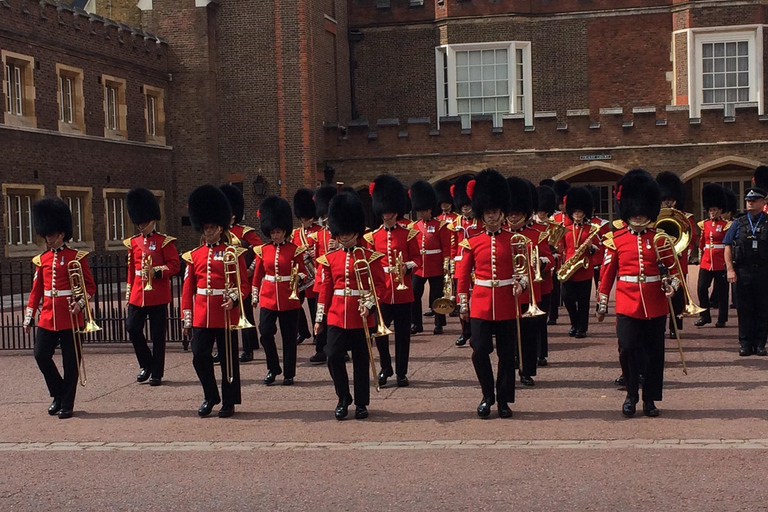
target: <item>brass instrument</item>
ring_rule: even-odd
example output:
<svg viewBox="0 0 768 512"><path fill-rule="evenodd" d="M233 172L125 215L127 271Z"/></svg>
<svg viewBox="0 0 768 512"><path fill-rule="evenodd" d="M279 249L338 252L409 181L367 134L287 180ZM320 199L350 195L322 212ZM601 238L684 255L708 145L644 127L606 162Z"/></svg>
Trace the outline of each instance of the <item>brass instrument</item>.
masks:
<svg viewBox="0 0 768 512"><path fill-rule="evenodd" d="M548 241L549 245L553 246L557 246L557 245L566 233L566 228L562 224L549 220L547 222L547 226L545 230L540 237L540 241L545 237Z"/></svg>
<svg viewBox="0 0 768 512"><path fill-rule="evenodd" d="M571 257L564 261L557 273L558 280L563 281L567 281L581 268L589 268L590 264L589 258L586 253L588 248L592 244L591 240L598 232L601 227L597 224L590 224L590 230L588 236L575 251Z"/></svg>
<svg viewBox="0 0 768 512"><path fill-rule="evenodd" d="M540 279L540 266L538 246L533 246L524 254L520 256L525 258L530 292L529 303L528 307L525 313L522 314L522 318L532 318L538 316L546 315L547 313L540 309L537 304L537 300L533 283L537 281L534 275L538 273ZM533 267L535 267L537 272L534 272ZM529 241L529 247L533 243Z"/></svg>
<svg viewBox="0 0 768 512"><path fill-rule="evenodd" d="M373 380L377 392L380 391L372 346L372 337L377 337L386 336L392 333L386 326L382 314L374 283L370 265L365 255L365 250L357 246L353 251L353 258L358 251L363 252L363 257L355 259L353 265L359 296L360 313L368 350L369 358ZM366 302L371 303L376 310L378 328L376 332L371 333L367 323L367 316L365 312L364 306ZM368 290L364 286L364 273L367 273Z"/></svg>
<svg viewBox="0 0 768 512"><path fill-rule="evenodd" d="M300 300L298 294L299 268L298 264L294 264L292 267L289 282L291 291L289 296L289 300Z"/></svg>
<svg viewBox="0 0 768 512"><path fill-rule="evenodd" d="M395 281L399 283L396 288L398 290L407 290L408 286L405 283L406 268L403 259L402 255L402 251L399 251L395 259L394 270L395 268Z"/></svg>
<svg viewBox="0 0 768 512"><path fill-rule="evenodd" d="M530 269L528 259L528 247L529 239L524 235L517 233L512 235L510 241L513 266L513 276L519 280L524 276L528 276ZM518 295L514 294L514 289L513 291L516 315L515 314L518 357L518 370L522 370L523 358L522 353L521 330L520 320L521 315Z"/></svg>
<svg viewBox="0 0 768 512"><path fill-rule="evenodd" d="M671 208L662 208L653 227L661 230L670 237L673 242L675 252L678 256L688 249L692 235L691 225L685 213L679 210Z"/></svg>
<svg viewBox="0 0 768 512"><path fill-rule="evenodd" d="M80 330L78 324L78 316L73 313L70 308L71 330L72 328L74 350L77 361L78 377L81 386L85 386L87 382L86 370L83 357L83 335L89 333L100 331L101 329L95 322L92 315L81 264L76 259L68 263L67 268L70 287L72 293L71 300L73 302L78 301L80 296L85 300L85 306L83 309L86 320L85 326Z"/></svg>
<svg viewBox="0 0 768 512"><path fill-rule="evenodd" d="M237 247L228 244L223 257L225 298L230 296L231 290L236 287L239 304L243 304L243 299L241 291L241 281L237 251ZM231 319L231 310L225 309L224 313L225 321L225 355L227 366L227 373L226 377L228 382L232 384L234 377L233 369L234 363L234 356L232 348L232 331L250 328L254 327L247 319L242 311L239 317L239 322L233 326Z"/></svg>
<svg viewBox="0 0 768 512"><path fill-rule="evenodd" d="M298 289L299 293L313 286L315 281L315 273L314 260L309 250L310 247L308 238L304 226L299 226L299 236L301 245L307 249L304 253L304 261L306 272L306 277L302 282Z"/></svg>
<svg viewBox="0 0 768 512"><path fill-rule="evenodd" d="M542 282L543 278L541 272L540 258L539 249L538 245L534 245L531 251L531 260L533 265L534 273L534 282Z"/></svg>
<svg viewBox="0 0 768 512"><path fill-rule="evenodd" d="M445 259L444 264L444 275L443 296L434 300L431 306L434 313L446 315L449 314L455 310L456 303L453 291L453 279L451 271L450 259Z"/></svg>
<svg viewBox="0 0 768 512"><path fill-rule="evenodd" d="M152 291L153 289L152 283L154 271L152 263L152 255L147 255L144 259L144 263L143 270L146 275L146 279L143 291Z"/></svg>

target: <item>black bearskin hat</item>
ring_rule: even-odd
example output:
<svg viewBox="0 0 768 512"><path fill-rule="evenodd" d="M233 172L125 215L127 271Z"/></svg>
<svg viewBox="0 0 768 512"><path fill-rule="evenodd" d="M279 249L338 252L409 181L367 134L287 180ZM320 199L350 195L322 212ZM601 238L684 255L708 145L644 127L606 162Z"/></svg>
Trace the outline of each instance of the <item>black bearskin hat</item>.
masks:
<svg viewBox="0 0 768 512"><path fill-rule="evenodd" d="M760 166L755 169L753 174L752 181L752 185L763 190L768 190L768 166Z"/></svg>
<svg viewBox="0 0 768 512"><path fill-rule="evenodd" d="M628 224L630 217L641 215L648 217L652 223L656 220L661 208L661 193L659 185L645 169L633 169L619 180L616 187L616 200L619 206L620 218Z"/></svg>
<svg viewBox="0 0 768 512"><path fill-rule="evenodd" d="M719 208L723 211L725 211L727 206L726 192L721 185L714 183L708 183L702 189L702 199L704 210L706 211L713 207Z"/></svg>
<svg viewBox="0 0 768 512"><path fill-rule="evenodd" d="M738 212L739 208L738 207L739 201L735 193L731 190L727 188L723 188L726 196L726 207L723 212L730 212L734 217Z"/></svg>
<svg viewBox="0 0 768 512"><path fill-rule="evenodd" d="M587 219L591 217L593 206L592 195L586 187L582 186L574 186L569 189L564 199L566 212L571 219L573 218L573 213L577 210L583 211Z"/></svg>
<svg viewBox="0 0 768 512"><path fill-rule="evenodd" d="M405 214L407 207L407 193L403 184L396 177L386 174L382 174L375 178L369 187L369 191L372 201L372 208L374 215L377 219L381 219L382 215L386 213L396 213L399 217Z"/></svg>
<svg viewBox="0 0 768 512"><path fill-rule="evenodd" d="M281 197L275 196L267 196L261 203L259 207L258 214L261 229L265 236L269 237L272 230L277 229L281 229L285 231L286 236L290 235L292 228L292 215L291 208L287 200Z"/></svg>
<svg viewBox="0 0 768 512"><path fill-rule="evenodd" d="M293 198L293 212L297 218L316 218L315 200L313 199L314 193L311 189L304 188L297 190Z"/></svg>
<svg viewBox="0 0 768 512"><path fill-rule="evenodd" d="M676 202L675 209L684 211L686 198L685 185L677 174L669 171L664 171L655 178L659 185L662 200L667 199L674 199Z"/></svg>
<svg viewBox="0 0 768 512"><path fill-rule="evenodd" d="M59 233L64 233L64 241L71 240L73 232L71 212L67 204L57 197L45 197L32 204L32 219L35 232L42 237Z"/></svg>
<svg viewBox="0 0 768 512"><path fill-rule="evenodd" d="M434 184L434 188L436 192L437 196L438 205L445 203L449 203L453 206L454 201L451 192L451 185L450 181L446 180L440 180Z"/></svg>
<svg viewBox="0 0 768 512"><path fill-rule="evenodd" d="M548 186L537 186L538 202L537 211L544 211L549 216L553 215L557 208L556 199L556 195L553 189Z"/></svg>
<svg viewBox="0 0 768 512"><path fill-rule="evenodd" d="M539 183L539 186L546 186L554 189L555 181L554 179L550 178L544 178L546 179L542 179Z"/></svg>
<svg viewBox="0 0 768 512"><path fill-rule="evenodd" d="M331 231L331 235L335 237L342 234L355 233L360 237L365 233L365 215L363 205L361 200L357 194L342 193L337 195L331 199L328 211L328 227Z"/></svg>
<svg viewBox="0 0 768 512"><path fill-rule="evenodd" d="M527 220L533 209L532 197L527 180L515 176L506 178L509 192L509 206L505 213L520 212L524 214ZM478 187L475 184L475 189Z"/></svg>
<svg viewBox="0 0 768 512"><path fill-rule="evenodd" d="M202 232L205 224L215 224L222 227L225 231L229 229L232 215L230 203L223 191L219 188L208 184L196 188L190 195L188 199L188 210L191 224L196 231Z"/></svg>
<svg viewBox="0 0 768 512"><path fill-rule="evenodd" d="M592 200L592 211L586 214L591 217L597 209L600 203L600 189L594 185L589 184L584 186L590 193Z"/></svg>
<svg viewBox="0 0 768 512"><path fill-rule="evenodd" d="M132 222L137 225L143 224L152 221L159 221L161 217L160 207L156 197L151 191L145 188L134 188L127 193L125 201L129 216Z"/></svg>
<svg viewBox="0 0 768 512"><path fill-rule="evenodd" d="M482 219L486 210L500 209L504 213L508 213L512 207L512 199L507 181L497 170L488 168L481 171L475 178L474 183L467 184L467 192L472 200L473 215L477 219ZM531 196L527 186L524 181L515 193L520 195L520 200L525 204L515 205L516 208L521 207L527 208L523 212L530 212L532 204L530 204Z"/></svg>
<svg viewBox="0 0 768 512"><path fill-rule="evenodd" d="M230 184L226 184L219 187L229 201L232 213L235 217L234 224L239 224L244 219L244 198L242 192L236 187Z"/></svg>
<svg viewBox="0 0 768 512"><path fill-rule="evenodd" d="M336 186L326 185L318 188L315 192L314 199L317 218L323 218L328 216L329 206L330 202L335 195L337 195L337 190Z"/></svg>
<svg viewBox="0 0 768 512"><path fill-rule="evenodd" d="M432 185L428 182L424 180L418 180L412 184L409 193L411 199L413 211L421 211L426 210L433 211L438 207L436 193Z"/></svg>
<svg viewBox="0 0 768 512"><path fill-rule="evenodd" d="M557 200L558 205L562 204L564 196L567 195L568 190L571 186L567 181L563 180L558 180L554 183L553 188L556 194Z"/></svg>
<svg viewBox="0 0 768 512"><path fill-rule="evenodd" d="M451 188L451 193L453 197L453 201L457 209L460 210L464 206L470 205L473 202L467 193L467 184L474 179L474 175L463 175L457 178Z"/></svg>

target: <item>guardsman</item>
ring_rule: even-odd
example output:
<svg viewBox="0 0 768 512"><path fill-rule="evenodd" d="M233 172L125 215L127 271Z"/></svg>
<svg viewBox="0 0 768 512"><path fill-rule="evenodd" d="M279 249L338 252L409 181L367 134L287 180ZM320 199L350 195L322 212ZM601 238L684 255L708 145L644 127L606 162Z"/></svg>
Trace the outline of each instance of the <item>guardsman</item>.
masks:
<svg viewBox="0 0 768 512"><path fill-rule="evenodd" d="M202 233L203 243L197 248L181 255L187 264L182 294L183 333L192 339L193 364L204 391L204 401L198 410L199 417L208 416L215 405L224 401L218 413L219 417L229 417L234 414L236 405L241 403L241 390L237 340L233 327L239 324L243 298L250 293L247 266L243 257L245 250L235 241L230 242L228 231L232 217L229 200L220 189L212 185L203 185L192 192L188 200L190 221L195 230ZM212 350L215 342L221 357L222 384L220 396L215 377Z"/></svg>
<svg viewBox="0 0 768 512"><path fill-rule="evenodd" d="M328 329L326 351L329 372L332 378L338 399L334 417L342 421L348 414L348 406L356 404L355 419L367 419L370 399L370 373L371 364L368 345L372 340L366 333L365 326L370 337L377 321L373 313L378 302L377 297L385 293L385 277L381 262L384 255L360 246L357 241L365 233L364 211L362 203L357 195L342 193L332 198L328 211L328 227L332 236L338 239L340 247L319 257L318 264L323 269L319 292L315 331L318 335L322 329ZM349 379L344 359L347 350L352 350L354 397L349 392Z"/></svg>
<svg viewBox="0 0 768 512"><path fill-rule="evenodd" d="M556 207L556 195L553 189L548 186L542 185L536 188L538 200L537 209L534 219L533 227L539 229L544 233L542 241L546 243L551 255L553 248L552 236L549 218L554 214ZM541 295L539 299L539 308L546 312L551 311L551 302L553 286L553 275L556 268L556 260L553 254L551 265L542 269ZM537 366L546 366L548 362L548 316L542 316L540 321Z"/></svg>
<svg viewBox="0 0 768 512"><path fill-rule="evenodd" d="M145 188L134 188L127 193L126 204L129 216L140 233L123 241L128 250L126 300L127 304L126 329L133 345L140 369L136 382L143 382L149 379L150 386L161 386L164 371L167 315L168 305L172 299L171 292L170 277L178 273L180 266L179 254L175 244L175 238L156 232L157 224L161 217L159 204L153 193ZM153 346L151 351L143 331L148 317Z"/></svg>
<svg viewBox="0 0 768 512"><path fill-rule="evenodd" d="M747 212L734 221L728 231L724 240L725 248L724 254L728 281L736 284L737 307L740 351L740 356L749 356L755 354L759 356L767 356L766 339L768 335L768 296L765 292L765 284L768 280L768 215L764 211L766 200L766 191L758 187L748 188L745 198Z"/></svg>
<svg viewBox="0 0 768 512"><path fill-rule="evenodd" d="M241 247L247 250L243 254L248 270L249 280L253 274L254 257L251 249L262 244L262 241L253 227L242 224L244 217L244 198L240 189L230 184L220 186L229 201L232 211L232 218L229 233L237 238ZM253 361L253 351L259 349L258 334L256 328L243 330L242 334L243 342L243 350L240 356L240 362L248 362ZM250 294L244 298L243 311L248 322L255 326L254 311L251 305L251 299ZM215 362L220 361L216 353L214 357Z"/></svg>
<svg viewBox="0 0 768 512"><path fill-rule="evenodd" d="M593 268L595 290L599 285L599 278L604 256L604 248L601 241L606 234L611 231L611 223L607 220L595 215L601 202L600 189L593 185L586 185L585 188L591 193L593 209L589 216L589 220L590 224L599 226L598 234L595 238L597 248L590 258L590 263Z"/></svg>
<svg viewBox="0 0 768 512"><path fill-rule="evenodd" d="M25 312L24 331L29 335L34 316L42 299L34 347L34 356L53 400L48 409L49 415L57 415L61 419L72 418L83 346L75 340L75 332L85 325L83 311L88 303L83 291L89 298L97 291L86 257L88 253L70 248L65 244L72 238L72 222L70 209L61 199L48 197L37 201L32 206L33 225L36 233L45 239L47 250L32 259L35 269L32 287ZM76 289L72 290L70 268L71 262L78 262L82 269L82 283L75 283ZM61 347L63 378L53 360L53 356L57 346Z"/></svg>
<svg viewBox="0 0 768 512"><path fill-rule="evenodd" d="M599 242L597 232L589 221L592 210L592 197L589 191L584 187L571 187L565 198L566 213L571 222L568 226L561 242L563 257L562 270L573 265L578 265L580 261L586 259L587 265L576 270L570 276L562 282L562 297L570 318L571 328L568 336L585 339L588 328L592 282L594 275L590 259L597 250Z"/></svg>
<svg viewBox="0 0 768 512"><path fill-rule="evenodd" d="M383 222L382 226L364 235L369 248L384 255L381 260L385 275L386 290L379 298L382 316L387 327L394 323L395 343L395 366L393 370L389 346L389 336L376 337L376 342L381 364L378 380L379 387L386 385L388 378L396 374L398 388L408 386L409 382L407 378L410 346L411 310L414 297L411 275L420 260L420 250L417 237L418 231L407 227L397 222L398 217L403 215L407 206L407 193L403 184L392 175L380 175L371 184L369 188L374 216Z"/></svg>
<svg viewBox="0 0 768 512"><path fill-rule="evenodd" d="M654 417L660 414L654 402L662 400L665 342L664 338L666 318L669 313L668 299L680 285L680 278L670 252L661 262L657 252L656 229L649 227L659 214L661 201L659 185L647 171L635 168L617 182L616 195L620 215L626 226L606 236L604 243L606 250L600 281L597 315L599 321L603 321L607 312L609 294L616 280L616 324L621 364L627 387L627 395L622 407L623 416L634 416L639 398L640 375L644 375L643 390L643 411L646 416Z"/></svg>
<svg viewBox="0 0 768 512"><path fill-rule="evenodd" d="M315 243L311 235L323 228L316 223L316 212L314 198L314 191L304 188L298 190L293 197L293 212L300 222L300 226L294 229L291 235L291 242L300 247L305 247L304 256L305 267L307 270L308 276L299 295L302 306L299 310L298 325L296 342L299 344L313 336L307 322L307 317L304 311L303 306L306 298L310 314L309 318L313 321L316 313L317 294L313 291L315 262Z"/></svg>
<svg viewBox="0 0 768 512"><path fill-rule="evenodd" d="M429 305L442 296L446 265L450 268L452 231L447 223L432 217L432 212L437 208L437 198L434 188L426 181L418 179L411 187L409 193L412 203L413 210L417 212L419 220L412 224L412 228L418 231L417 239L420 250L420 256L417 267L412 278L414 299L412 305L412 323L411 334L423 333L422 308L422 301L425 285L428 281L430 289L429 296ZM433 334L442 334L446 321L445 315L435 313Z"/></svg>
<svg viewBox="0 0 768 512"><path fill-rule="evenodd" d="M497 402L498 415L504 419L513 416L509 404L515 401L514 355L515 351L515 319L521 314L515 306L528 282L527 277L515 274L511 242L513 234L503 228L506 211L510 211L510 195L506 179L495 170L485 169L467 187L474 213L484 224L484 232L460 242L465 252L457 267L458 291L461 318L472 323L472 360L482 391L483 397L477 409L478 417L487 418L490 414L492 405ZM498 371L495 380L490 355L494 349L494 334L498 361ZM474 273L475 279L471 302L469 296L470 282Z"/></svg>
<svg viewBox="0 0 768 512"><path fill-rule="evenodd" d="M252 285L252 302L254 309L260 304L259 323L259 331L261 335L261 344L265 352L268 372L263 381L267 385L274 383L277 375L284 373L283 385L293 385L296 371L297 339L296 333L298 316L301 305L298 291L300 284L306 277L304 258L305 246L298 246L287 239L292 227L292 212L289 204L285 199L275 196L269 196L262 201L258 211L262 232L271 242L252 248L256 256ZM278 320L280 324L284 368L281 369L275 339Z"/></svg>
<svg viewBox="0 0 768 512"><path fill-rule="evenodd" d="M699 244L699 250L701 254L697 288L699 303L704 310L694 325L703 326L712 322L710 311L709 288L714 280L714 286L713 294L718 307L718 318L715 326L719 328L725 327L728 319L728 285L725 267L725 246L723 241L732 222L722 219L722 214L726 207L726 193L721 185L713 183L708 183L702 189L702 199L704 210L708 212L709 219L697 223L702 233Z"/></svg>
<svg viewBox="0 0 768 512"><path fill-rule="evenodd" d="M531 219L533 212L533 194L535 187L527 180L517 177L508 177L507 181L510 195L510 202L506 217L506 228L513 234L523 235L527 241L525 246L517 248L526 251L518 254L524 255L528 265L532 269L529 277L534 277L533 281L529 280L530 285L521 295L518 299L521 314L527 313L531 307L532 301L531 290L536 301L535 306L540 307L541 286L535 279L534 265L538 266L541 272L550 271L552 264L552 257L544 236L543 231L534 227ZM534 377L537 373L540 331L542 320L546 315L520 317L521 332L520 379L522 384L526 386L535 386ZM534 253L538 253L538 260L533 260ZM517 348L517 341L515 337L515 348ZM538 202L538 194L535 201Z"/></svg>
<svg viewBox="0 0 768 512"><path fill-rule="evenodd" d="M434 184L434 187L437 197L439 207L441 212L438 216L438 220L444 221L450 224L452 228L455 228L461 215L455 212L453 198L451 194L451 184L449 180L440 180Z"/></svg>
<svg viewBox="0 0 768 512"><path fill-rule="evenodd" d="M557 210L551 217L552 221L565 227L572 222L567 215L563 204L565 196L571 184L564 180L556 180L552 186L556 196L556 204ZM548 320L548 325L556 325L559 315L559 309L562 303L561 290L561 284L554 272L552 276L553 282ZM558 251L558 247L554 247L553 254L558 265L562 263L563 259L563 255Z"/></svg>
<svg viewBox="0 0 768 512"><path fill-rule="evenodd" d="M309 235L315 250L315 281L313 287L314 293L319 293L323 276L325 269L317 264L320 257L338 247L338 241L332 236L327 224L330 201L337 195L337 187L329 185L319 187L315 192L314 200L318 223L322 227ZM316 352L308 360L313 364L321 364L327 361L325 350L328 330L324 328L315 333L316 341L315 348ZM322 320L323 325L325 328L325 320Z"/></svg>
<svg viewBox="0 0 768 512"><path fill-rule="evenodd" d="M455 242L454 267L458 265L463 256L462 249L460 244L463 240L482 232L484 228L481 219L477 219L473 213L471 200L467 194L467 184L474 179L474 175L461 175L455 182L450 191L457 209L461 212L455 225ZM462 331L455 343L458 347L466 346L471 339L471 322L460 319Z"/></svg>

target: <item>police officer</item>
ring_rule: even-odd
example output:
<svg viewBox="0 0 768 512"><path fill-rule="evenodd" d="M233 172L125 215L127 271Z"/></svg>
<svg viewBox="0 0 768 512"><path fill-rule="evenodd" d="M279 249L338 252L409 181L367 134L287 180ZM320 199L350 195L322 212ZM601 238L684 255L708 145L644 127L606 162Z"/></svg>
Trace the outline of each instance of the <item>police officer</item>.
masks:
<svg viewBox="0 0 768 512"><path fill-rule="evenodd" d="M752 186L747 192L745 197L747 214L738 218L733 222L724 239L725 249L725 261L728 282L736 283L736 292L739 298L737 308L740 350L738 355L743 356L753 355L766 356L766 337L768 333L768 297L763 288L768 279L768 228L766 224L768 217L763 211L766 203L766 190Z"/></svg>

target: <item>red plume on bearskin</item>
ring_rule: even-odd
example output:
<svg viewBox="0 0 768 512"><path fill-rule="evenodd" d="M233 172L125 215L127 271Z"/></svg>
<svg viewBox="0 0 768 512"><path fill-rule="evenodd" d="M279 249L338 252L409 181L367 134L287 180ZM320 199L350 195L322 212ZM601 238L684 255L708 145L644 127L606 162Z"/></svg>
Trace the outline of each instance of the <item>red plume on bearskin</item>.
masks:
<svg viewBox="0 0 768 512"><path fill-rule="evenodd" d="M458 177L455 181L453 187L454 187L453 192L454 204L459 211L463 206L467 206L471 204L472 200L467 193L467 184L474 179L474 175L470 174L466 174Z"/></svg>

